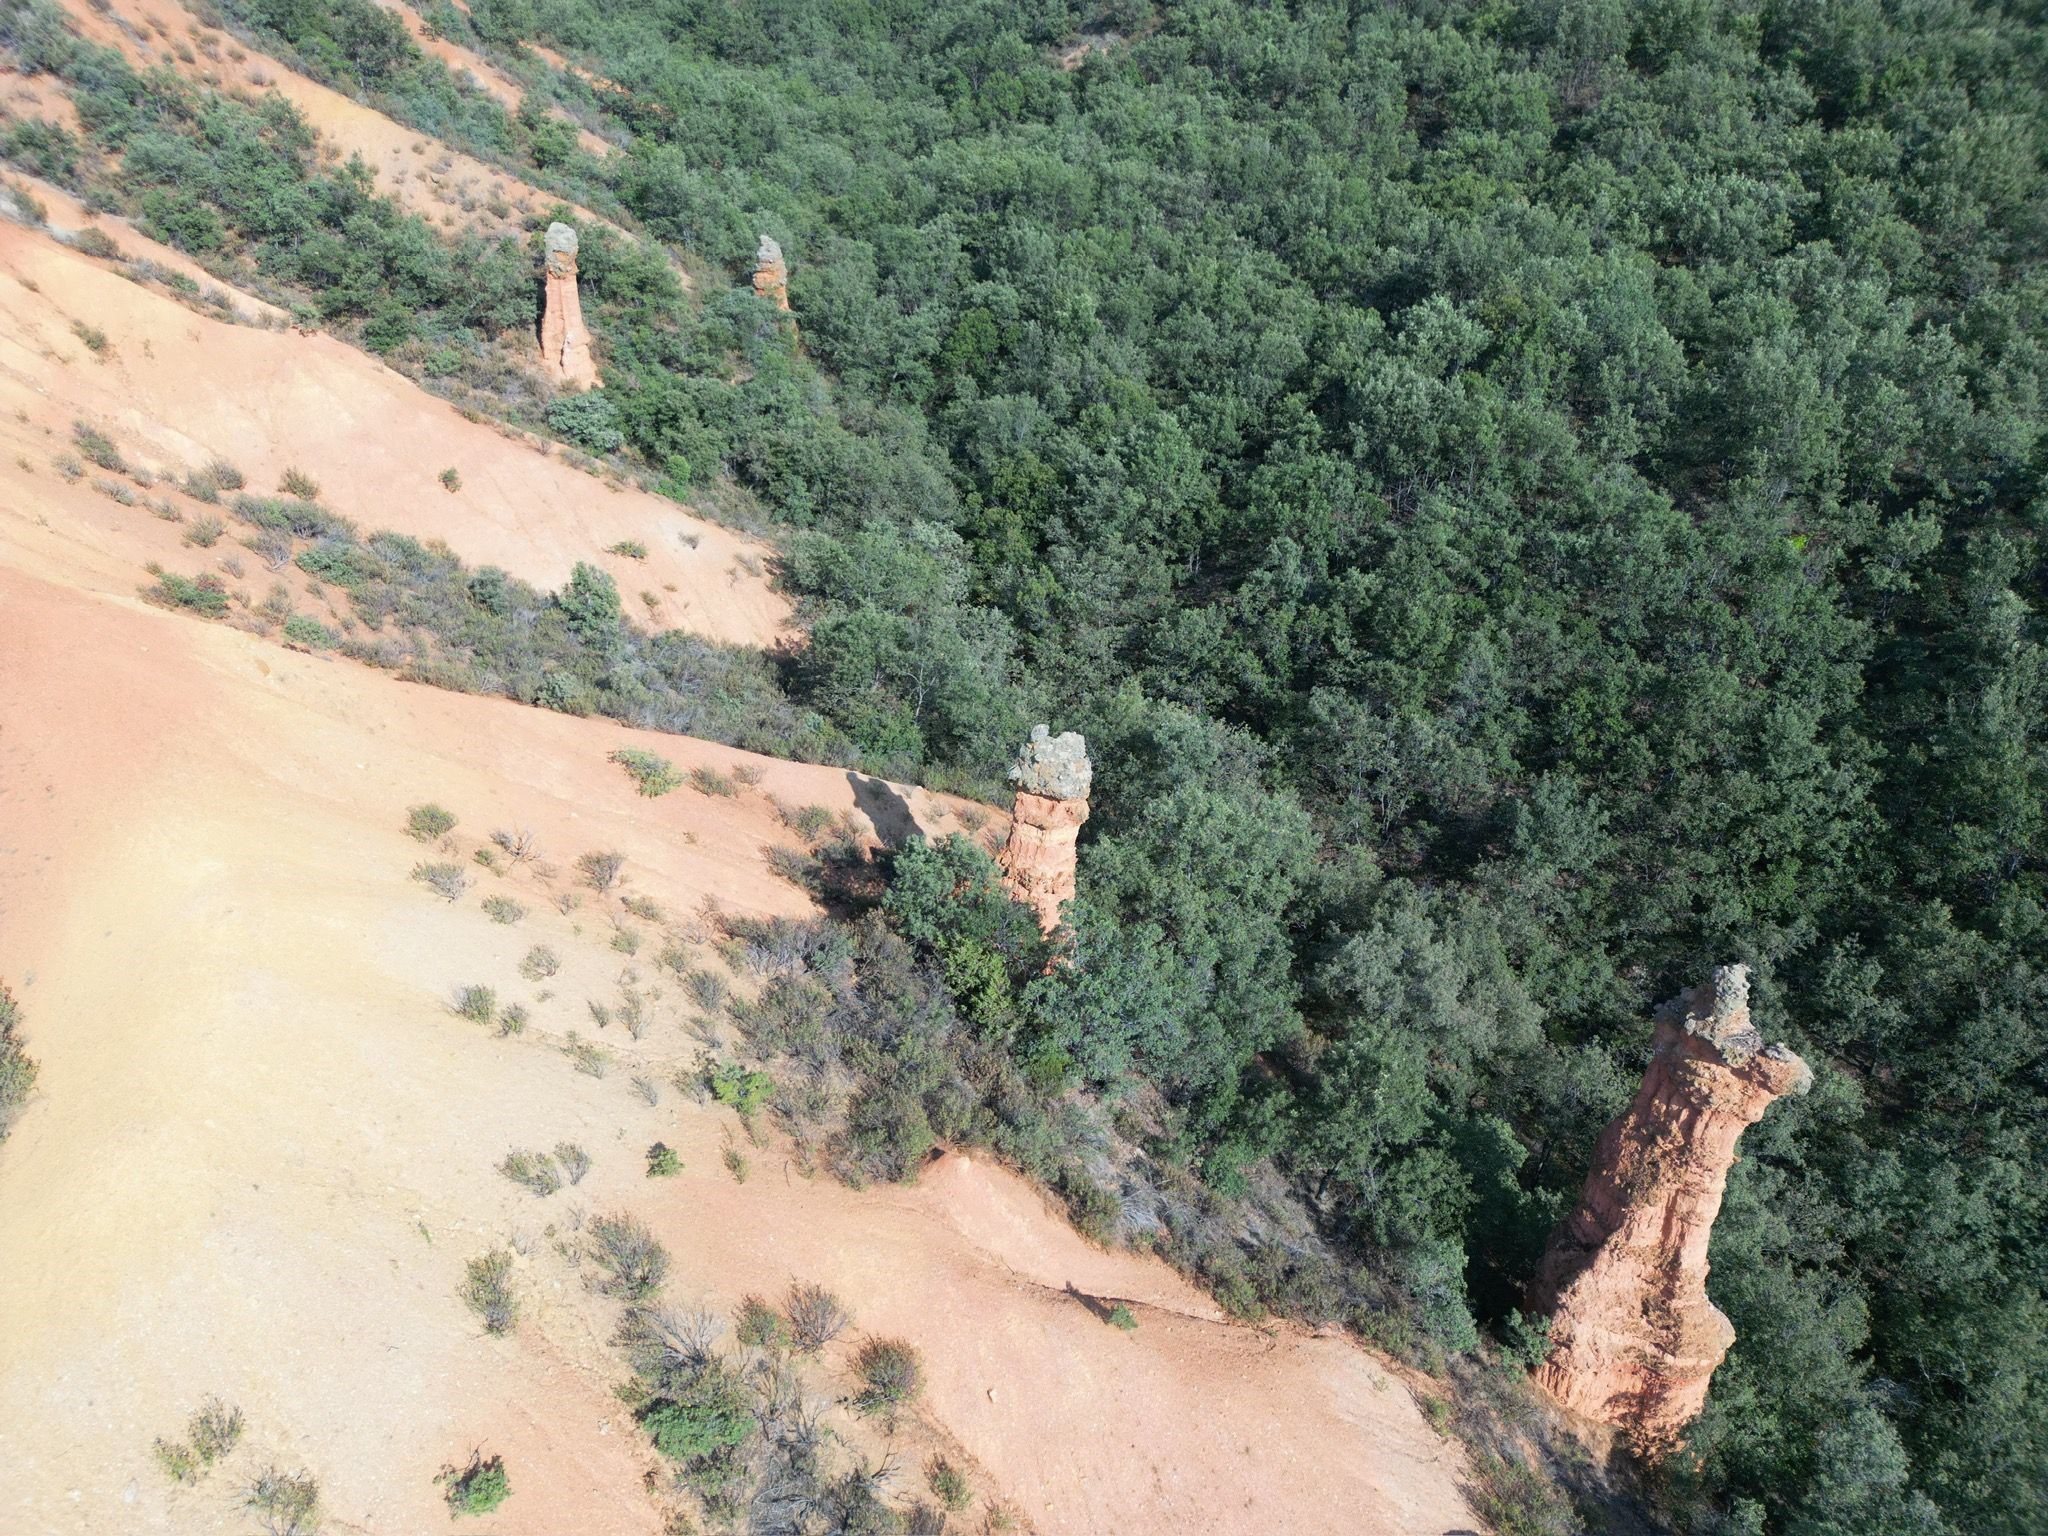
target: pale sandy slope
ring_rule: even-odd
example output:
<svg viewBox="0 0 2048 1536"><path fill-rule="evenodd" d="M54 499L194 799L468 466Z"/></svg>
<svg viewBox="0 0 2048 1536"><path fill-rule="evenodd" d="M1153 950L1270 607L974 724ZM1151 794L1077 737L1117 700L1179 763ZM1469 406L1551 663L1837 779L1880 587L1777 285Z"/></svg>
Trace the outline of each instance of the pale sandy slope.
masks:
<svg viewBox="0 0 2048 1536"><path fill-rule="evenodd" d="M237 464L257 492L271 492L286 468L300 468L319 482L323 503L370 531L385 529L445 542L471 565L494 564L551 591L583 560L612 571L636 619L733 643L767 645L784 632L790 609L767 581L765 547L654 495L600 481L522 437L470 419L372 358L329 336L224 322L33 230L0 220L0 513L27 514L49 499L53 460L70 451L73 423L82 420L112 437L130 461L169 479L219 456ZM132 509L122 518L100 519L140 566L153 557L186 574L214 561L179 551L180 529ZM107 226L125 253L175 266L178 258L132 230ZM39 186L54 225L75 228L84 215L55 189ZM79 337L74 325L96 327L109 343L97 354ZM645 560L606 553L627 539L646 547ZM267 307L237 292L238 311L255 318ZM453 467L460 490L446 491L438 476ZM250 589L259 597L269 582L256 567ZM208 510L174 497L189 519Z"/></svg>
<svg viewBox="0 0 2048 1536"><path fill-rule="evenodd" d="M865 1328L904 1334L930 1361L929 1422L904 1438L914 1469L924 1446L947 1443L1043 1531L1426 1532L1471 1528L1452 1451L1430 1433L1406 1391L1349 1342L1234 1327L1159 1263L1091 1250L1008 1174L955 1157L910 1189L856 1191L800 1177L770 1148L740 1185L718 1160L733 1122L664 1088L649 1108L627 1080L695 1058L672 997L643 1042L601 1032L618 1062L603 1080L576 1074L554 1047L623 966L599 902L563 917L525 876L510 885L533 910L516 928L490 924L472 896L451 907L405 879L421 850L398 831L405 805L429 796L459 811L466 833L529 824L556 861L605 845L629 855L633 888L684 914L708 894L739 910L800 913L806 901L762 866L763 846L784 837L762 796L636 798L604 753L638 739L685 763L736 764L727 750L433 690L22 573L61 571L73 549L60 530L0 524L0 968L19 989L44 1078L0 1169L0 1529L11 1533L248 1530L231 1486L272 1455L316 1471L338 1530L439 1529L433 1471L477 1445L505 1454L517 1493L489 1528L504 1532L649 1532L656 1521L639 1481L651 1458L607 1394L619 1373L603 1346L612 1306L588 1295L551 1240L571 1242L568 1211L631 1206L658 1227L677 1257L672 1297L721 1305L804 1276L840 1289ZM208 1391L227 1394L249 1413L250 1443L199 1491L169 1490L148 1450ZM509 1341L482 1337L454 1295L466 1257L517 1232L529 1317ZM584 1187L538 1203L491 1172L506 1149L577 1138L597 1161ZM450 990L474 980L531 1003L534 1027L505 1041L451 1015ZM854 804L844 773L764 761L765 789L795 803ZM516 958L539 938L565 956L549 1000L516 977ZM1067 1289L1133 1302L1142 1326L1128 1338L1099 1323ZM658 1136L682 1150L687 1171L673 1183L645 1180L641 1153ZM914 791L909 808L934 831L958 825ZM819 1391L845 1391L837 1354Z"/></svg>

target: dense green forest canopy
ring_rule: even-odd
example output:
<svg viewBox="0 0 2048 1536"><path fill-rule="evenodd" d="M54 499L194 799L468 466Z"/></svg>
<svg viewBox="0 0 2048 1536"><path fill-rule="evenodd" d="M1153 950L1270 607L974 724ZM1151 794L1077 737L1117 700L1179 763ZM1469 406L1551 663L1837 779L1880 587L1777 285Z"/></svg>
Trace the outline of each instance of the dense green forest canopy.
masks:
<svg viewBox="0 0 2048 1536"><path fill-rule="evenodd" d="M813 741L893 776L989 787L1034 720L1087 733L1097 760L1071 966L1045 978L951 853L912 852L890 900L901 931L942 960L959 1009L1045 1093L1150 1083L1169 1107L1162 1148L1224 1191L1273 1166L1450 1350L1510 1316L1544 1238L1642 1067L1650 1005L1732 958L1755 966L1760 1020L1818 1066L1818 1087L1750 1132L1714 1239L1712 1290L1740 1335L1667 1493L1696 1530L1967 1536L2048 1530L2048 1177L2043 590L2047 29L2039 5L1576 0L1521 5L494 0L425 9L447 34L488 50L544 41L611 85L522 63L529 105L510 117L432 68L363 1L240 0L228 10L408 119L531 168L734 280L692 304L647 250L595 231L583 258L606 389L554 421L596 452L626 444L680 492L729 476L790 531L786 578L805 598L814 639L784 679ZM471 252L483 281L460 285L358 181L306 165L313 243L221 216L382 349L455 347L517 308L502 251ZM214 237L181 144L297 145L289 122L221 105L158 124L126 174L187 242ZM743 285L761 232L789 253L794 333ZM576 686L630 715L641 652L606 641ZM625 147L593 160L540 107L554 99ZM88 92L88 128L136 94L116 81Z"/></svg>

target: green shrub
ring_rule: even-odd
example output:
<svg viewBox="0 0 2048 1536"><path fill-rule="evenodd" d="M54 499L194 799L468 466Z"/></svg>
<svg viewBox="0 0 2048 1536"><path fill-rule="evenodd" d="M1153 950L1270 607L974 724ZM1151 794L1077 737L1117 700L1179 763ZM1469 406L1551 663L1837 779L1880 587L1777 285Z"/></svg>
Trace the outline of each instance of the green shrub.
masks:
<svg viewBox="0 0 2048 1536"><path fill-rule="evenodd" d="M750 1120L773 1094L775 1085L771 1076L763 1071L747 1069L735 1062L721 1061L714 1065L709 1075L709 1082L717 1102L736 1109L743 1120Z"/></svg>
<svg viewBox="0 0 2048 1536"><path fill-rule="evenodd" d="M183 543L199 548L211 548L217 543L225 530L225 526L220 518L211 515L198 518L189 523L183 536Z"/></svg>
<svg viewBox="0 0 2048 1536"><path fill-rule="evenodd" d="M174 1482L188 1484L197 1482L200 1475L200 1467L195 1452L186 1444L159 1437L153 1442L153 1454L161 1470Z"/></svg>
<svg viewBox="0 0 2048 1536"><path fill-rule="evenodd" d="M188 578L151 566L151 573L157 577L156 583L142 592L145 598L162 606L187 609L209 617L221 617L228 611L229 601L224 583L211 572Z"/></svg>
<svg viewBox="0 0 2048 1536"><path fill-rule="evenodd" d="M583 1040L572 1030L563 1047L563 1053L569 1057L576 1071L597 1078L602 1078L606 1075L611 1059L609 1053L596 1044Z"/></svg>
<svg viewBox="0 0 2048 1536"><path fill-rule="evenodd" d="M406 831L419 842L435 841L453 830L459 821L454 814L434 803L423 803L409 807Z"/></svg>
<svg viewBox="0 0 2048 1536"><path fill-rule="evenodd" d="M1138 1326L1137 1319L1128 1305L1119 1301L1111 1307L1105 1320L1111 1325L1125 1332L1135 1331Z"/></svg>
<svg viewBox="0 0 2048 1536"><path fill-rule="evenodd" d="M273 1466L260 1475L250 1487L245 1497L245 1504L254 1511L269 1536L311 1536L320 1526L320 1499L317 1481L306 1471L288 1474Z"/></svg>
<svg viewBox="0 0 2048 1536"><path fill-rule="evenodd" d="M4 1141L13 1122L32 1091L38 1074L37 1063L27 1055L19 1035L21 1013L18 1002L5 984L0 984L0 1141Z"/></svg>
<svg viewBox="0 0 2048 1536"><path fill-rule="evenodd" d="M467 1262L465 1280L459 1294L467 1306L480 1317L487 1332L494 1335L503 1335L511 1330L517 1320L518 1304L510 1286L514 1258L507 1248L493 1249Z"/></svg>
<svg viewBox="0 0 2048 1536"><path fill-rule="evenodd" d="M609 760L622 766L635 781L640 795L651 798L661 796L680 786L684 779L670 761L652 752L631 748L614 751Z"/></svg>
<svg viewBox="0 0 2048 1536"><path fill-rule="evenodd" d="M928 1485L933 1493L947 1510L957 1513L966 1510L973 1502L973 1495L967 1476L942 1455L934 1455L926 1464L925 1471Z"/></svg>
<svg viewBox="0 0 2048 1536"><path fill-rule="evenodd" d="M777 1352L788 1350L794 1342L789 1323L778 1310L759 1296L750 1295L743 1298L736 1316L735 1335L742 1345Z"/></svg>
<svg viewBox="0 0 2048 1536"><path fill-rule="evenodd" d="M82 253L99 259L118 260L123 259L123 253L120 247L103 229L89 224L75 232L70 239L71 246Z"/></svg>
<svg viewBox="0 0 2048 1536"><path fill-rule="evenodd" d="M836 1295L824 1287L806 1281L791 1284L783 1310L790 1326L792 1338L797 1348L807 1353L817 1353L836 1338L851 1322L850 1314Z"/></svg>
<svg viewBox="0 0 2048 1536"><path fill-rule="evenodd" d="M522 976L529 981L538 981L555 975L559 969L559 957L552 948L544 944L535 944L520 961L519 969Z"/></svg>
<svg viewBox="0 0 2048 1536"><path fill-rule="evenodd" d="M446 1484L446 1499L454 1516L479 1515L491 1513L509 1497L511 1490L501 1457L495 1456L485 1460L477 1451L465 1469L446 1468L435 1481Z"/></svg>
<svg viewBox="0 0 2048 1536"><path fill-rule="evenodd" d="M283 634L287 641L310 650L329 650L340 644L340 636L322 623L309 617L294 614L284 619Z"/></svg>
<svg viewBox="0 0 2048 1536"><path fill-rule="evenodd" d="M673 1395L658 1400L642 1410L641 1421L664 1456L686 1465L726 1448L742 1445L753 1435L757 1423L742 1384L728 1366L714 1360L699 1367L685 1379L672 1385Z"/></svg>
<svg viewBox="0 0 2048 1536"><path fill-rule="evenodd" d="M493 988L482 984L469 984L458 989L454 1006L455 1012L471 1022L489 1024L496 1016L496 997Z"/></svg>
<svg viewBox="0 0 2048 1536"><path fill-rule="evenodd" d="M588 887L600 893L608 892L618 883L625 861L623 855L616 852L591 852L580 856L577 861L577 868Z"/></svg>
<svg viewBox="0 0 2048 1536"><path fill-rule="evenodd" d="M564 1141L556 1144L554 1155L571 1185L578 1184L591 1165L591 1159L585 1150L576 1143Z"/></svg>
<svg viewBox="0 0 2048 1536"><path fill-rule="evenodd" d="M506 925L516 924L527 915L527 908L515 900L502 895L492 895L481 902L482 909L494 923Z"/></svg>
<svg viewBox="0 0 2048 1536"><path fill-rule="evenodd" d="M228 1454L238 1442L244 1430L244 1417L239 1409L214 1396L208 1396L188 1423L188 1436L201 1465L210 1466Z"/></svg>
<svg viewBox="0 0 2048 1536"><path fill-rule="evenodd" d="M589 1256L604 1275L594 1283L601 1293L631 1301L642 1301L658 1292L668 1273L671 1257L646 1227L629 1214L599 1217L591 1223Z"/></svg>
<svg viewBox="0 0 2048 1536"><path fill-rule="evenodd" d="M646 560L648 552L645 544L637 540L622 540L609 547L607 552L616 555L637 560Z"/></svg>
<svg viewBox="0 0 2048 1536"><path fill-rule="evenodd" d="M543 1198L560 1190L564 1181L554 1159L546 1152L529 1152L515 1149L507 1154L496 1167L504 1177L529 1189L536 1197Z"/></svg>
<svg viewBox="0 0 2048 1536"><path fill-rule="evenodd" d="M412 879L427 886L451 902L460 898L470 886L470 879L463 866L451 862L439 861L416 864L411 872Z"/></svg>
<svg viewBox="0 0 2048 1536"><path fill-rule="evenodd" d="M745 1183L749 1176L751 1167L748 1156L736 1146L728 1145L722 1151L722 1160L737 1183Z"/></svg>
<svg viewBox="0 0 2048 1536"><path fill-rule="evenodd" d="M451 493L458 492L462 483L460 475L457 469L449 466L441 471L438 478L445 490Z"/></svg>
<svg viewBox="0 0 2048 1536"><path fill-rule="evenodd" d="M94 353L103 357L109 348L109 338L104 330L81 320L73 320L71 328L74 334Z"/></svg>
<svg viewBox="0 0 2048 1536"><path fill-rule="evenodd" d="M551 429L572 443L594 453L613 453L624 447L625 439L617 409L601 390L592 390L579 394L562 396L548 405L545 418Z"/></svg>
<svg viewBox="0 0 2048 1536"><path fill-rule="evenodd" d="M921 1360L914 1347L900 1339L876 1337L865 1342L855 1357L854 1367L863 1385L851 1402L862 1415L883 1415L892 1426L900 1413L915 1403L924 1388Z"/></svg>
<svg viewBox="0 0 2048 1536"><path fill-rule="evenodd" d="M522 1034L528 1021L528 1011L524 1005L515 1003L507 1005L498 1012L498 1032L501 1037Z"/></svg>
<svg viewBox="0 0 2048 1536"><path fill-rule="evenodd" d="M649 1147L646 1155L647 1176L652 1178L677 1176L681 1171L682 1165L679 1155L664 1143L657 1141Z"/></svg>
<svg viewBox="0 0 2048 1536"><path fill-rule="evenodd" d="M297 467L289 467L282 474L278 488L287 495L309 502L317 500L320 490L318 483Z"/></svg>
<svg viewBox="0 0 2048 1536"><path fill-rule="evenodd" d="M112 439L82 420L75 420L72 429L72 442L87 460L101 468L118 474L127 472L129 467Z"/></svg>
<svg viewBox="0 0 2048 1536"><path fill-rule="evenodd" d="M689 781L694 788L705 794L722 797L732 797L738 794L738 785L734 778L717 770L707 767L698 767L690 770Z"/></svg>
<svg viewBox="0 0 2048 1536"><path fill-rule="evenodd" d="M662 908L651 898L635 895L621 896L620 905L628 913L649 922L658 923L663 922L664 916Z"/></svg>

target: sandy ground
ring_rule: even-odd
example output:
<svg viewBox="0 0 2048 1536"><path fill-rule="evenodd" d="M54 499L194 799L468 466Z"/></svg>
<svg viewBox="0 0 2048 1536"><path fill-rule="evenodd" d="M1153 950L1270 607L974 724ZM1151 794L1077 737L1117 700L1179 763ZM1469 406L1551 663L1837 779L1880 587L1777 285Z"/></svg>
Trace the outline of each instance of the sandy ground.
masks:
<svg viewBox="0 0 2048 1536"><path fill-rule="evenodd" d="M632 1208L657 1228L677 1258L671 1297L721 1307L802 1276L838 1289L864 1329L905 1335L924 1352L932 1377L922 1434L950 1444L1042 1532L1443 1532L1476 1527L1457 1492L1457 1461L1397 1383L1349 1342L1237 1328L1162 1264L1089 1248L1012 1176L969 1157L947 1158L916 1187L857 1191L800 1176L771 1146L737 1184L719 1160L737 1124L665 1087L651 1107L629 1085L696 1056L672 998L642 1041L594 1029L584 1005L617 983L611 906L595 896L566 915L523 873L446 904L405 878L422 849L400 832L405 805L428 796L458 812L457 853L495 825L527 825L560 865L596 846L625 852L631 889L680 916L711 895L731 909L800 913L806 900L761 862L782 834L762 793L638 799L605 752L639 740L686 764L736 765L741 753L414 686L238 633L20 574L62 563L60 535L34 528L0 550L0 944L44 1074L0 1162L0 1529L35 1532L246 1530L230 1488L271 1457L317 1472L337 1529L416 1532L439 1524L433 1472L476 1447L505 1455L516 1493L490 1527L503 1532L651 1532L656 1519L639 1484L649 1456L606 1393L620 1373L603 1346L613 1316L553 1244L574 1245L572 1213ZM193 1491L169 1488L148 1452L209 1391L240 1404L251 1428L232 1465ZM512 1339L483 1338L454 1295L467 1257L516 1236L528 1316ZM569 1138L590 1148L596 1167L581 1187L538 1202L491 1171L505 1151ZM451 1013L452 989L475 980L533 1007L527 1033L503 1040ZM763 792L844 810L855 802L845 773L762 760ZM616 1057L603 1079L577 1074L556 1047L578 1027ZM560 950L564 969L543 988L520 981L516 960L536 940ZM646 1181L641 1154L658 1137L683 1153L681 1178ZM1141 1323L1128 1337L1101 1323L1084 1299L1128 1299ZM516 927L488 922L477 902L502 888L530 906ZM956 825L932 797L908 791L909 810L933 831ZM846 1392L843 1348L827 1360L818 1395Z"/></svg>
<svg viewBox="0 0 2048 1536"><path fill-rule="evenodd" d="M579 560L610 569L636 619L733 643L767 645L785 631L790 609L768 584L765 548L654 495L606 483L486 422L473 422L391 369L330 336L225 323L34 231L0 221L0 513L47 515L52 498L71 506L74 526L96 525L140 566L152 558L188 575L213 560L178 543L183 530L142 508L90 507L89 481L71 495L54 488L53 459L70 451L72 422L83 420L113 438L126 458L162 479L223 457L243 470L254 492L268 493L291 466L319 482L322 502L368 531L386 529L445 542L471 565L495 564L546 590L558 588ZM130 229L109 227L124 251L173 264L171 253ZM51 188L38 187L58 224L83 216ZM97 326L110 344L96 355L72 329L74 322ZM170 495L189 521L213 511L160 488L138 495ZM260 597L270 578L244 553L253 595ZM646 547L645 560L606 553L628 539ZM462 488L450 494L437 477L456 468ZM237 293L237 308L252 315L265 307Z"/></svg>

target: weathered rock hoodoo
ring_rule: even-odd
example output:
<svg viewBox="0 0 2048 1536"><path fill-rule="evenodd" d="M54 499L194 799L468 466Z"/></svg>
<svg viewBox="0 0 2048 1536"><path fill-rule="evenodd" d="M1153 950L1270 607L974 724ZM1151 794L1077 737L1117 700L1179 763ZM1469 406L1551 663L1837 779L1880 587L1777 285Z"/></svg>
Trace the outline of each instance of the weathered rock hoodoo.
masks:
<svg viewBox="0 0 2048 1536"><path fill-rule="evenodd" d="M1035 726L1010 776L1017 786L1010 837L998 860L1008 889L1017 900L1035 910L1042 930L1050 935L1058 925L1063 905L1075 894L1078 830L1088 817L1092 769L1083 736L1072 731L1053 738L1046 725Z"/></svg>
<svg viewBox="0 0 2048 1536"><path fill-rule="evenodd" d="M781 311L788 312L790 308L787 291L788 270L779 242L764 234L760 237L757 249L756 264L752 280L755 293L776 305Z"/></svg>
<svg viewBox="0 0 2048 1536"><path fill-rule="evenodd" d="M1578 1208L1555 1232L1530 1293L1533 1304L1551 1315L1551 1349L1535 1378L1560 1404L1625 1432L1639 1453L1653 1460L1669 1452L1704 1404L1710 1379L1735 1339L1734 1329L1705 1293L1708 1241L1741 1135L1782 1094L1807 1092L1812 1075L1803 1061L1783 1045L1765 1046L1749 1015L1747 966L1730 965L1658 1008L1652 1061L1631 1107L1605 1129Z"/></svg>
<svg viewBox="0 0 2048 1536"><path fill-rule="evenodd" d="M554 377L576 388L595 387L599 381L588 333L581 314L577 272L578 236L573 227L559 222L550 225L545 236L546 289L541 341L544 363Z"/></svg>

